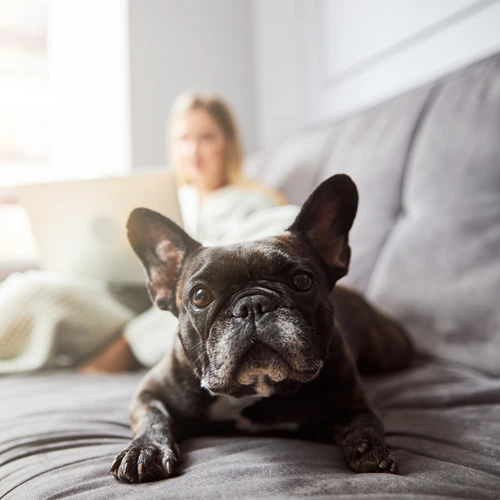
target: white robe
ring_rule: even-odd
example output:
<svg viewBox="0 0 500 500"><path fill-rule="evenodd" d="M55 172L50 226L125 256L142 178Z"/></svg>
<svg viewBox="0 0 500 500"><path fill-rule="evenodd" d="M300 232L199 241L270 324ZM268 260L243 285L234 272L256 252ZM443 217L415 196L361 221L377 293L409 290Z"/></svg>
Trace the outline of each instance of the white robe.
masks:
<svg viewBox="0 0 500 500"><path fill-rule="evenodd" d="M175 336L178 320L169 312L160 310L155 306L138 316L130 309L117 302L109 293L104 282L82 278L76 278L44 271L30 271L10 275L0 286L0 373L27 371L63 365L72 366L102 348L123 328L125 336L138 360L146 366L151 366L159 360ZM258 190L234 186L223 187L208 195L200 207L197 191L193 187L185 186L179 189L179 202L186 232L205 245L219 245L255 239L280 233L292 223L299 210L295 205L275 206L267 196Z"/></svg>

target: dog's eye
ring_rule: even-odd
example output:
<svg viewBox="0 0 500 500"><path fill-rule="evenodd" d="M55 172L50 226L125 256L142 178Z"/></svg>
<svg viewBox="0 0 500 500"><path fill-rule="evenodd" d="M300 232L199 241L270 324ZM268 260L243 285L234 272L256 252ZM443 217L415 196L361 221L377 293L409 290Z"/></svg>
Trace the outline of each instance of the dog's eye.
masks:
<svg viewBox="0 0 500 500"><path fill-rule="evenodd" d="M311 288L312 284L312 279L306 274L298 274L296 275L295 275L292 281L293 284L296 289L303 292L307 291Z"/></svg>
<svg viewBox="0 0 500 500"><path fill-rule="evenodd" d="M209 305L212 300L212 295L210 291L206 289L200 288L196 290L192 296L192 302L195 306L199 308L203 308Z"/></svg>

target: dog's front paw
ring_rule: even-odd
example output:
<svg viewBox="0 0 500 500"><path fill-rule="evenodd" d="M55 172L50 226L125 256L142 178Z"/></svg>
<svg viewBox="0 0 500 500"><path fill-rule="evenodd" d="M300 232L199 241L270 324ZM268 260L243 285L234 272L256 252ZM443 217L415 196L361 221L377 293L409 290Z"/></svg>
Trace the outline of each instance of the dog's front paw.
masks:
<svg viewBox="0 0 500 500"><path fill-rule="evenodd" d="M143 439L132 440L132 442L126 449L116 456L110 471L118 480L131 483L141 483L161 480L175 476L178 472L180 458L179 447L174 443L170 442L167 446Z"/></svg>
<svg viewBox="0 0 500 500"><path fill-rule="evenodd" d="M345 437L343 443L344 454L351 468L356 472L383 472L397 474L397 464L394 456L387 448L384 442L384 438L372 429L364 429L356 429Z"/></svg>

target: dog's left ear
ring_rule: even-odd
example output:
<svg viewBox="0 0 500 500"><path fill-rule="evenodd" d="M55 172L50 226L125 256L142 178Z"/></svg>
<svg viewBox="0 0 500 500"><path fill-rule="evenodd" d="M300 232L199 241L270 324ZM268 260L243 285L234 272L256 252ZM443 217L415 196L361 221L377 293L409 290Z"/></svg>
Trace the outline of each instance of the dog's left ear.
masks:
<svg viewBox="0 0 500 500"><path fill-rule="evenodd" d="M352 226L357 211L358 201L358 192L356 186L349 176L342 174L338 174L327 179L316 188L303 205L297 217L292 225L288 230L302 238L312 245L321 259L327 266L331 279L335 282L347 273L350 260L350 248L348 244L348 233Z"/></svg>
<svg viewBox="0 0 500 500"><path fill-rule="evenodd" d="M169 219L154 211L144 208L136 208L130 215L127 223L128 239L141 261L147 276L147 287L151 298L160 309L169 310L177 316L178 311L175 301L175 293L182 266L188 254L202 245L195 241L176 224Z"/></svg>

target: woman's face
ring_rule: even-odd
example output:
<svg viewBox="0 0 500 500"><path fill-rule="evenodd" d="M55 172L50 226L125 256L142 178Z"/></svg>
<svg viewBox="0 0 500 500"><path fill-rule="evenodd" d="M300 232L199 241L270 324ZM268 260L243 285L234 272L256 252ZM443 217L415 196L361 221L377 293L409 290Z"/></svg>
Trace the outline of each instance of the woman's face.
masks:
<svg viewBox="0 0 500 500"><path fill-rule="evenodd" d="M216 122L208 112L202 109L194 109L179 117L174 120L172 132L172 148L174 157L183 170L187 180L197 186L201 191L210 192L222 186L227 182L225 169L227 148L227 140L223 132Z"/></svg>

